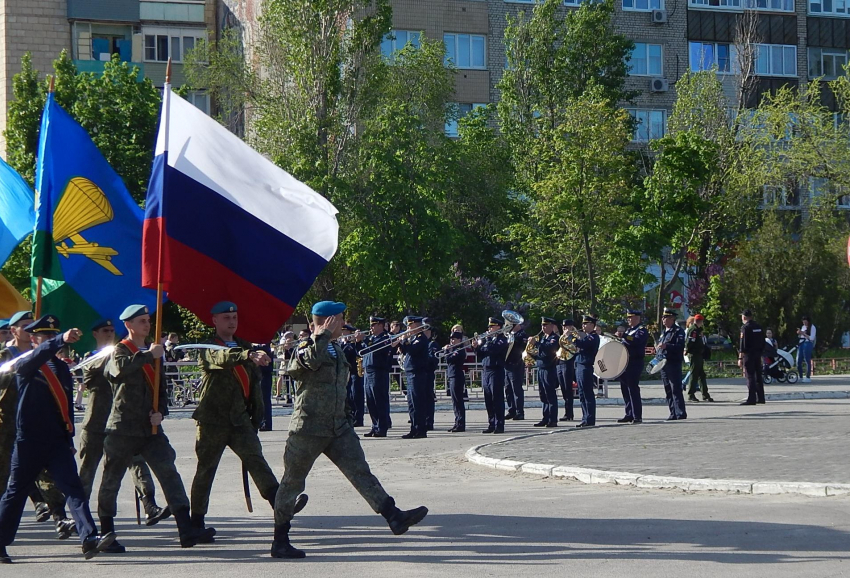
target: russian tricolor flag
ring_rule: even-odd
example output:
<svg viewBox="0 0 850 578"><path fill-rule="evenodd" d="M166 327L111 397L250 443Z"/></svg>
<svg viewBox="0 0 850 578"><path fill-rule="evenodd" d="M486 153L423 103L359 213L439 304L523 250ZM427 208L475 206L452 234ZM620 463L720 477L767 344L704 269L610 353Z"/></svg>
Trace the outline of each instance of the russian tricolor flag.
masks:
<svg viewBox="0 0 850 578"><path fill-rule="evenodd" d="M239 308L239 336L253 342L268 342L289 316L338 248L337 210L329 201L272 163L166 86L153 169L147 196L143 241L143 287L156 288L160 282L169 299L190 310L209 324L211 307L221 300L233 301Z"/></svg>

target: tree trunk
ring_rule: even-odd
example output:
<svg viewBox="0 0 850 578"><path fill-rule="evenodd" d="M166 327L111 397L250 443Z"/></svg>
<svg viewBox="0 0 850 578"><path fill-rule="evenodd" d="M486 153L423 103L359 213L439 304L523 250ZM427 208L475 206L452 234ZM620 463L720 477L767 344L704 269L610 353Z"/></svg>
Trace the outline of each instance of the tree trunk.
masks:
<svg viewBox="0 0 850 578"><path fill-rule="evenodd" d="M661 272L660 270L660 281L658 287L658 292L656 302L656 326L657 330L660 330L663 307L664 296L666 292L665 281L666 268L663 257L660 261Z"/></svg>
<svg viewBox="0 0 850 578"><path fill-rule="evenodd" d="M588 283L590 310L591 313L596 313L597 302L596 301L596 286L591 247L589 241L589 236L586 231L582 231L582 235L587 265Z"/></svg>

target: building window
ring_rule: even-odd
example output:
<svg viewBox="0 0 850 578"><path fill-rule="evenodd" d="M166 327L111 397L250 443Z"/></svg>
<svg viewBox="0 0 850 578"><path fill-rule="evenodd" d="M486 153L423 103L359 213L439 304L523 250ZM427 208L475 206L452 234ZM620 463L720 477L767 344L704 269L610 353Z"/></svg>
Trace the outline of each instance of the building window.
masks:
<svg viewBox="0 0 850 578"><path fill-rule="evenodd" d="M848 59L848 51L842 50L823 48L810 48L808 50L808 72L809 78L815 78L822 77L826 80L833 80L845 74L845 69Z"/></svg>
<svg viewBox="0 0 850 578"><path fill-rule="evenodd" d="M799 192L797 187L792 184L790 191L788 186L763 186L763 206L768 207L786 209L799 207Z"/></svg>
<svg viewBox="0 0 850 578"><path fill-rule="evenodd" d="M755 74L762 76L797 76L796 50L796 46L790 45L756 44L756 53Z"/></svg>
<svg viewBox="0 0 850 578"><path fill-rule="evenodd" d="M662 138L666 132L666 110L627 109L629 113L636 122L632 139L633 142L647 142L651 140Z"/></svg>
<svg viewBox="0 0 850 578"><path fill-rule="evenodd" d="M717 72L723 74L731 74L737 70L736 59L736 50L734 45L727 43L697 42L689 42L689 65L691 71L698 71L711 70L716 67Z"/></svg>
<svg viewBox="0 0 850 578"><path fill-rule="evenodd" d="M689 0L689 6L702 9L711 9L715 8L721 10L725 9L734 10L742 10L740 9L771 11L794 12L794 0Z"/></svg>
<svg viewBox="0 0 850 578"><path fill-rule="evenodd" d="M840 16L850 16L850 8L847 0L809 0L809 14L824 14Z"/></svg>
<svg viewBox="0 0 850 578"><path fill-rule="evenodd" d="M475 109L487 106L486 103L457 103L457 119L452 119L446 122L445 127L445 134L450 137L458 137L458 120L466 116Z"/></svg>
<svg viewBox="0 0 850 578"><path fill-rule="evenodd" d="M203 112L208 115L210 114L210 99L209 94L205 91L190 91L186 99L192 104Z"/></svg>
<svg viewBox="0 0 850 578"><path fill-rule="evenodd" d="M151 62L167 62L170 56L173 62L183 62L185 58L196 46L199 41L206 40L206 30L197 28L144 28L144 60Z"/></svg>
<svg viewBox="0 0 850 578"><path fill-rule="evenodd" d="M445 59L446 63L452 62L458 69L484 69L486 60L486 39L484 35L462 34L444 34L444 41L446 48L446 54Z"/></svg>
<svg viewBox="0 0 850 578"><path fill-rule="evenodd" d="M396 52L404 48L408 42L415 48L420 48L420 32L416 31L397 30L393 30L384 37L381 43L381 53L384 57L389 58Z"/></svg>
<svg viewBox="0 0 850 578"><path fill-rule="evenodd" d="M629 74L635 76L663 76L662 44L635 43L635 47L631 54Z"/></svg>
<svg viewBox="0 0 850 578"><path fill-rule="evenodd" d="M622 6L623 10L638 11L647 11L663 9L663 0L622 0Z"/></svg>

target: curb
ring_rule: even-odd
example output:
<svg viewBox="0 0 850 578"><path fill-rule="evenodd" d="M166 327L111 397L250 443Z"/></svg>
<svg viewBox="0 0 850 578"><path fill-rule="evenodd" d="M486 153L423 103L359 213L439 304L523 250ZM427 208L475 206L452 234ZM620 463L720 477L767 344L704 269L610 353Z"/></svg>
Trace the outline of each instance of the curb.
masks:
<svg viewBox="0 0 850 578"><path fill-rule="evenodd" d="M506 443L517 440L566 432L552 432L512 437L499 441L474 446L465 453L466 460L474 464L503 471L572 480L587 484L609 484L657 490L678 489L687 492L720 492L740 494L765 495L793 494L813 497L850 496L850 484L716 479L690 478L641 474L548 464L543 464L493 458L483 455L480 450L489 446Z"/></svg>

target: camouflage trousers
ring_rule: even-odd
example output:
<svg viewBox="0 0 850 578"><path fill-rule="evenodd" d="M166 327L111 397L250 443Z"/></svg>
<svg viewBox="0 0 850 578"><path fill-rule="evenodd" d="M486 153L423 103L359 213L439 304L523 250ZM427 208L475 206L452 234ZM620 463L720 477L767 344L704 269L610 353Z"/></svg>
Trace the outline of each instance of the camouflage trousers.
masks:
<svg viewBox="0 0 850 578"><path fill-rule="evenodd" d="M16 427L14 423L1 422L0 427L0 496L5 491L9 478L12 454L16 436ZM42 501L48 504L51 510L64 510L65 496L58 488L46 470L39 474L34 487L30 493L30 497L35 501Z"/></svg>
<svg viewBox="0 0 850 578"><path fill-rule="evenodd" d="M191 489L191 509L193 516L205 516L208 510L210 494L216 471L225 448L229 447L240 459L257 486L263 498L273 503L278 489L278 481L263 455L262 448L256 430L250 425L238 426L215 424L198 422L195 449L198 462Z"/></svg>
<svg viewBox="0 0 850 578"><path fill-rule="evenodd" d="M83 429L80 435L80 447L78 456L80 460L79 474L87 499L91 496L93 483L98 466L103 456L104 448L105 432L94 432ZM139 496L153 500L155 496L155 485L150 470L142 457L136 454L133 458L129 469L133 483Z"/></svg>
<svg viewBox="0 0 850 578"><path fill-rule="evenodd" d="M114 518L117 511L117 497L123 477L132 463L135 456L140 455L148 465L157 479L171 511L175 513L181 510L188 510L189 504L181 478L175 466L176 454L162 428L156 435L142 437L108 433L104 441L104 450L105 456L103 477L98 496L98 515L102 518Z"/></svg>
<svg viewBox="0 0 850 578"><path fill-rule="evenodd" d="M294 516L293 510L296 498L304 491L306 479L316 459L323 454L331 460L367 502L376 513L380 513L389 497L379 481L371 472L358 437L353 429L349 428L338 437L327 437L308 435L291 431L287 440L284 453L284 473L275 500L275 525L288 524Z"/></svg>

